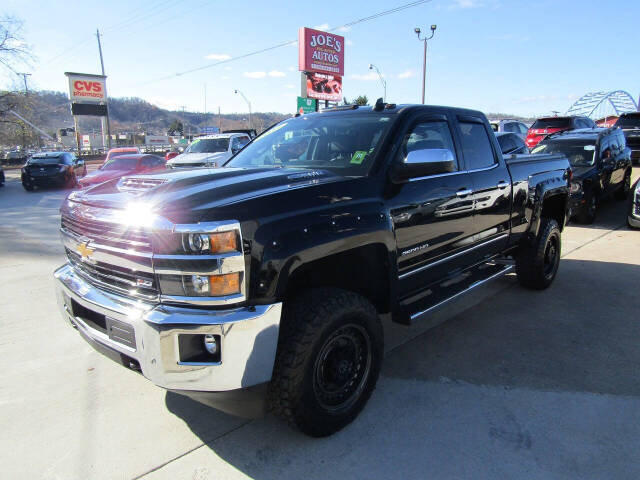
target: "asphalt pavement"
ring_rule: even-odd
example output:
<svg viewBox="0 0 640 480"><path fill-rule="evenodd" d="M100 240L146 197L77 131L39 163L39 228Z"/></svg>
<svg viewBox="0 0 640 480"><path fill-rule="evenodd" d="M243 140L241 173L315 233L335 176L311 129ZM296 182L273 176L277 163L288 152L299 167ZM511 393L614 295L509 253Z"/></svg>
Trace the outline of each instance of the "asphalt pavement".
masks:
<svg viewBox="0 0 640 480"><path fill-rule="evenodd" d="M346 429L326 439L312 439L296 432L271 416L256 420L237 419L156 387L141 376L98 355L60 318L54 298L52 271L65 261L58 235L59 207L68 190L40 190L27 194L12 173L0 190L0 366L0 462L3 478L20 479L279 479L426 479L640 479L640 299L640 232L626 228L626 204L611 200L603 203L596 225L569 225L563 234L563 257L557 279L547 291L534 292L520 288L513 274L492 282L434 314L444 323L426 332L420 324L409 328L384 322L388 350L379 384L363 413Z"/></svg>

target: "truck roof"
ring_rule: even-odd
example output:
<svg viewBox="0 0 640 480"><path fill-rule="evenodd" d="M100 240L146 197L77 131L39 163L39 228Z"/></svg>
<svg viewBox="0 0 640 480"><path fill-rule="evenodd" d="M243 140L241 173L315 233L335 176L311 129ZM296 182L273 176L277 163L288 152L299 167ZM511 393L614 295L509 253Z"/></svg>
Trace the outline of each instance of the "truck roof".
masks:
<svg viewBox="0 0 640 480"><path fill-rule="evenodd" d="M302 115L300 116L315 115L327 115L331 114L348 115L375 114L398 114L423 110L426 112L453 112L460 115L468 115L485 117L485 114L477 110L456 107L436 105L406 104L394 104L386 103L382 109L377 109L373 106L343 105L323 110L319 112L314 112Z"/></svg>

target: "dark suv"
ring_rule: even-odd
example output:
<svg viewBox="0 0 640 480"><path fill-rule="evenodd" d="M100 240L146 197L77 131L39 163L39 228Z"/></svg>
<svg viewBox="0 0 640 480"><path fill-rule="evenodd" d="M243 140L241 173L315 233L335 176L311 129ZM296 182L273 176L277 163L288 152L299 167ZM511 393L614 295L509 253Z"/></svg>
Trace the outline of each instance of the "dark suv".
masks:
<svg viewBox="0 0 640 480"><path fill-rule="evenodd" d="M527 146L531 149L533 148L548 135L564 131L589 128L596 128L595 122L591 118L580 116L559 116L557 117L548 117L540 118L530 127L525 141Z"/></svg>
<svg viewBox="0 0 640 480"><path fill-rule="evenodd" d="M620 116L615 125L623 130L627 145L631 150L631 156L633 163L640 163L640 112L633 112L631 113L625 113Z"/></svg>
<svg viewBox="0 0 640 480"><path fill-rule="evenodd" d="M617 199L624 200L630 191L632 169L630 149L626 145L625 138L621 129L614 127L577 130L550 135L533 149L531 153L561 153L567 156L572 167L573 173L570 191L571 195L570 203L571 215L583 223L592 223L595 219L598 204L603 197L614 194Z"/></svg>

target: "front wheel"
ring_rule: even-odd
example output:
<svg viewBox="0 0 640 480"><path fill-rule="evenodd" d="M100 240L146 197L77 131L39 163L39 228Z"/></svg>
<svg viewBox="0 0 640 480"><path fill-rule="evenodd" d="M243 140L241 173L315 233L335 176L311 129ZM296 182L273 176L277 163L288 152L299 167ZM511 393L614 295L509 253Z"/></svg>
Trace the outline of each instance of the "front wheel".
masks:
<svg viewBox="0 0 640 480"><path fill-rule="evenodd" d="M598 198L596 192L592 192L588 194L586 200L586 204L582 210L577 216L577 220L581 223L586 224L591 224L595 221L598 205Z"/></svg>
<svg viewBox="0 0 640 480"><path fill-rule="evenodd" d="M34 191L33 190L34 188L32 184L25 182L22 183L24 190L28 192Z"/></svg>
<svg viewBox="0 0 640 480"><path fill-rule="evenodd" d="M522 245L516 257L516 271L519 282L524 286L528 288L540 290L547 288L553 281L557 273L559 265L561 253L561 236L557 221L550 218L543 217L541 221L540 229L537 237L532 242Z"/></svg>
<svg viewBox="0 0 640 480"><path fill-rule="evenodd" d="M631 187L631 170L628 170L625 174L623 182L620 188L616 191L615 196L616 199L621 201L626 200L629 194Z"/></svg>
<svg viewBox="0 0 640 480"><path fill-rule="evenodd" d="M383 353L383 332L376 310L366 299L355 293L337 289L321 288L305 292L285 307L273 375L269 390L269 402L271 410L277 415L310 436L321 437L329 435L341 429L354 420L366 403L373 391L379 374Z"/></svg>

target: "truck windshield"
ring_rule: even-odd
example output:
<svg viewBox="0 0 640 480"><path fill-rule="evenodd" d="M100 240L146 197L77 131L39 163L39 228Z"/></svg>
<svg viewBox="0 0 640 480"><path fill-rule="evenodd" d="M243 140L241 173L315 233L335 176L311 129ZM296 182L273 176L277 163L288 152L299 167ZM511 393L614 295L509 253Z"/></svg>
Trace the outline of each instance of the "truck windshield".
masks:
<svg viewBox="0 0 640 480"><path fill-rule="evenodd" d="M369 115L348 115L342 116L316 115L304 116L283 121L258 137L224 166L233 167L278 167L326 169L345 176L365 176L372 166L376 154L391 123L391 116Z"/></svg>
<svg viewBox="0 0 640 480"><path fill-rule="evenodd" d="M540 144L532 150L531 154L564 154L568 159L572 167L594 166L595 154L595 144L593 140L575 140L571 141L565 140L563 141L547 141Z"/></svg>
<svg viewBox="0 0 640 480"><path fill-rule="evenodd" d="M561 128L570 128L570 119L565 117L559 117L557 118L545 118L539 119L532 125L531 129L538 129Z"/></svg>
<svg viewBox="0 0 640 480"><path fill-rule="evenodd" d="M200 139L193 141L185 151L184 153L208 153L227 152L229 145L229 138L217 138L215 139Z"/></svg>
<svg viewBox="0 0 640 480"><path fill-rule="evenodd" d="M614 126L625 129L640 128L640 115L626 115L619 118Z"/></svg>

